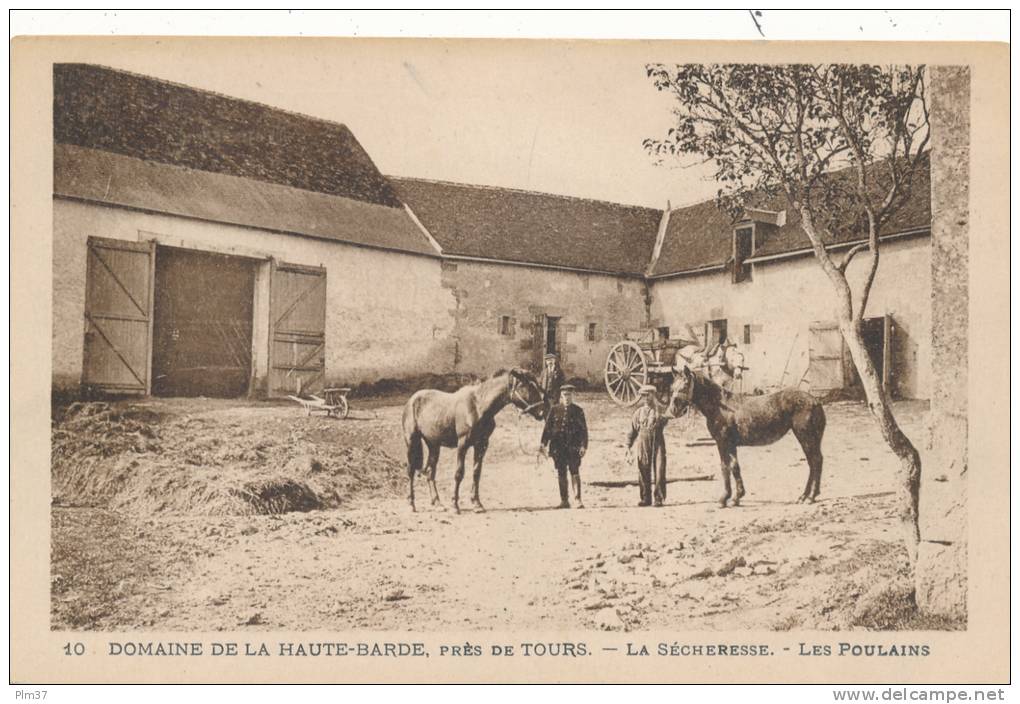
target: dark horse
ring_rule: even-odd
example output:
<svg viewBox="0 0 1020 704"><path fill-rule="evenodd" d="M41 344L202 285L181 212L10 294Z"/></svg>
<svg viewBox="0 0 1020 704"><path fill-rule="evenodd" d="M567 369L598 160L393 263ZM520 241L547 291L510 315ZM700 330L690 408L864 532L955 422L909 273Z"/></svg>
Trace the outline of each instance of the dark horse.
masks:
<svg viewBox="0 0 1020 704"><path fill-rule="evenodd" d="M737 484L733 503L736 507L745 493L736 447L768 445L776 442L792 429L804 452L809 466L809 474L805 489L798 502L814 502L819 493L823 460L821 445L826 423L824 411L820 402L809 394L789 387L763 396L742 396L728 392L699 372L694 372L686 367L675 371L671 387L670 410L677 417L692 405L705 416L708 429L718 448L725 491L719 502L725 508L732 495L730 478L731 472Z"/></svg>
<svg viewBox="0 0 1020 704"><path fill-rule="evenodd" d="M457 461L453 505L459 514L459 488L465 472L466 452L472 448L474 469L471 501L476 511L485 511L479 499L479 483L483 461L490 437L495 428L495 415L509 403L513 403L520 411L540 420L544 417L544 396L536 379L523 369L499 370L485 381L464 387L453 393L430 389L421 390L413 394L405 405L402 418L404 436L407 447L410 505L415 511L414 474L423 470L423 443L428 448L427 479L433 506L440 502L435 482L436 469L441 447L456 447Z"/></svg>

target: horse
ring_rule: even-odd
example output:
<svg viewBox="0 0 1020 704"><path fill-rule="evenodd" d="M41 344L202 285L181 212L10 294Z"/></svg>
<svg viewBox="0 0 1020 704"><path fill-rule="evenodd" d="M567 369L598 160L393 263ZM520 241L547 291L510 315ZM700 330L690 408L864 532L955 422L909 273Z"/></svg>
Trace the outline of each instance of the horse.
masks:
<svg viewBox="0 0 1020 704"><path fill-rule="evenodd" d="M716 443L720 457L724 491L719 503L725 508L732 495L734 506L739 506L741 498L746 494L737 455L738 446L758 446L772 444L792 430L802 448L809 466L807 485L797 501L813 503L819 494L823 460L821 445L826 423L826 417L821 403L808 393L789 387L766 395L746 396L730 393L704 374L685 367L679 370L675 366L670 391L670 412L678 417L692 406L704 414L709 432ZM736 495L731 490L731 473L736 483Z"/></svg>
<svg viewBox="0 0 1020 704"><path fill-rule="evenodd" d="M482 382L464 387L452 393L431 389L419 390L412 395L404 406L402 423L407 452L410 503L412 511L416 510L414 487L415 472L423 472L423 444L428 448L427 477L432 505L440 504L435 477L441 447L457 448L457 462L453 503L455 511L459 514L459 488L465 472L466 452L472 448L474 469L471 501L476 512L485 511L479 499L479 484L483 461L490 437L495 429L495 415L511 402L521 412L542 421L545 414L545 397L536 379L529 372L519 369L498 371Z"/></svg>

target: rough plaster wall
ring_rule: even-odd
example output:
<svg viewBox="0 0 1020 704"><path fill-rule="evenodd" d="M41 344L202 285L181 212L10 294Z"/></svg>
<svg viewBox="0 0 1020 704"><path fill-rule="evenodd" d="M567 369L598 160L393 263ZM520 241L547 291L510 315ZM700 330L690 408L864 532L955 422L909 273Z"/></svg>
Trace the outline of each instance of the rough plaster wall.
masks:
<svg viewBox="0 0 1020 704"><path fill-rule="evenodd" d="M274 256L286 262L327 267L326 373L328 383L353 383L442 371L453 367L453 349L450 337L455 319L450 314L455 303L451 292L441 286L441 266L439 260L363 248L233 226L54 199L53 381L56 388L77 386L81 374L87 237L92 236L131 240L151 237L145 232L228 253L232 247L239 254Z"/></svg>
<svg viewBox="0 0 1020 704"><path fill-rule="evenodd" d="M644 284L640 281L601 275L589 275L565 271L472 262L458 261L444 263L443 286L453 293L456 303L454 312L457 322L455 334L457 372L484 375L499 367L518 366L537 368L544 350L543 316L559 317L558 343L566 377L580 377L592 382L601 382L609 349L629 331L644 328L647 320ZM500 318L510 316L510 335L500 334ZM595 341L587 341L588 323L596 323Z"/></svg>
<svg viewBox="0 0 1020 704"><path fill-rule="evenodd" d="M932 195L933 217L932 240L932 310L935 323L932 333L934 380L930 418L931 438L923 469L921 495L922 540L916 572L917 602L923 610L958 617L967 617L967 522L966 518L967 450L968 337L969 159L969 125L970 84L968 67L933 67L930 71L932 103Z"/></svg>
<svg viewBox="0 0 1020 704"><path fill-rule="evenodd" d="M809 361L810 323L817 321L835 321L832 287L814 258L809 256L755 266L752 280L733 285L729 274L720 272L656 281L653 285L652 324L670 326L673 337L679 335L688 322L699 334L705 321L727 318L728 335L744 351L747 367L745 389L795 385L804 377ZM905 398L928 398L931 392L931 363L926 342L931 333L930 239L923 237L883 244L881 263L871 293L866 316L892 315L896 325L893 353L896 391ZM852 289L859 291L866 272L866 257L858 256L847 270ZM751 345L743 344L744 324L751 325Z"/></svg>

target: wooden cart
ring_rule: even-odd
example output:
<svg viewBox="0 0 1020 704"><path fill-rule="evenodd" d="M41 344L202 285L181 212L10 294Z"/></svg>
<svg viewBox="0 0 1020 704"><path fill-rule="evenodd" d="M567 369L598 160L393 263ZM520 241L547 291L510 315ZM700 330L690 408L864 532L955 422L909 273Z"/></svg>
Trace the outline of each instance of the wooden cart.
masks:
<svg viewBox="0 0 1020 704"><path fill-rule="evenodd" d="M640 400L639 388L647 383L658 387L660 398L668 391L678 350L692 342L684 339L663 339L657 330L648 330L616 343L609 351L605 367L605 384L610 397L619 405L632 406Z"/></svg>

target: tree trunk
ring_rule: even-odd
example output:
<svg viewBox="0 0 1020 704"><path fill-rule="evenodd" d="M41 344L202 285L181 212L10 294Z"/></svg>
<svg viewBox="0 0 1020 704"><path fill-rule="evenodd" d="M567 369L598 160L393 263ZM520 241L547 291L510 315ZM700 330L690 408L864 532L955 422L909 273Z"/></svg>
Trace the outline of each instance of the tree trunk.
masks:
<svg viewBox="0 0 1020 704"><path fill-rule="evenodd" d="M898 477L900 492L900 517L911 565L915 564L920 540L919 517L919 495L921 471L921 461L918 451L900 428L892 412L888 396L865 346L859 320L847 319L840 315L839 326L862 383L870 412L875 418L886 442L900 461L900 469Z"/></svg>

